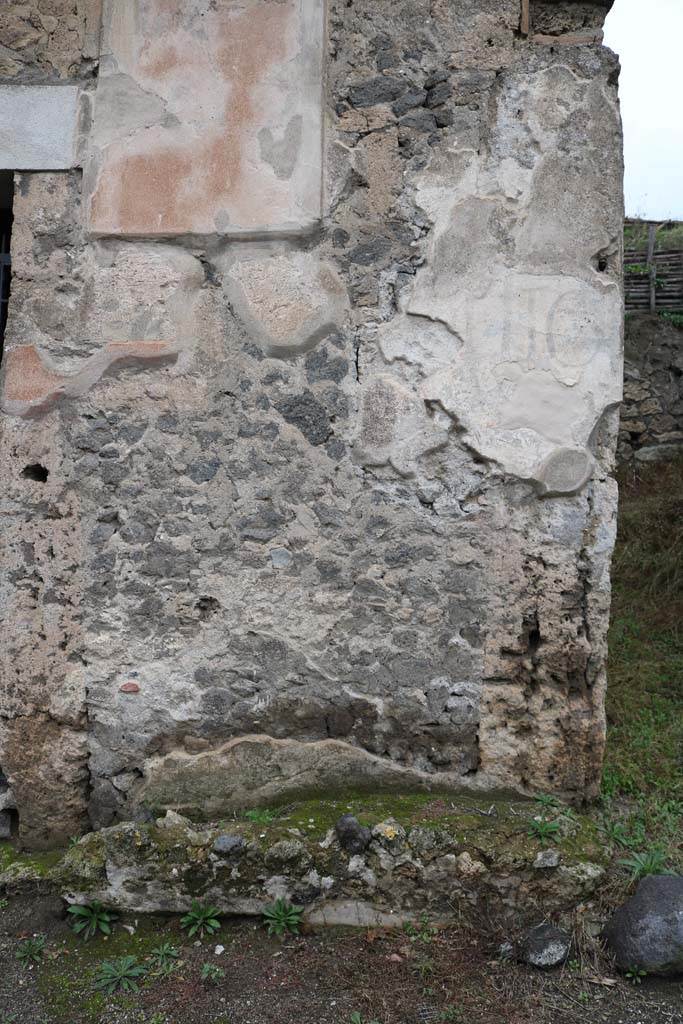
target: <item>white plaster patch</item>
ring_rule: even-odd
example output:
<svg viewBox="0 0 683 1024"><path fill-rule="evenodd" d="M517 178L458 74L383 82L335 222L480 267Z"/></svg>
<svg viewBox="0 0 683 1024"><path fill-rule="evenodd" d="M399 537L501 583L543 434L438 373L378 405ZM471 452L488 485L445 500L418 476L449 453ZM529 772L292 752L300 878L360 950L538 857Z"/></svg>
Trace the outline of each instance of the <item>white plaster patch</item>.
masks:
<svg viewBox="0 0 683 1024"><path fill-rule="evenodd" d="M398 316L388 323L381 325L378 335L378 347L387 363L402 362L417 368L418 372L423 375L429 374L440 368L445 368L450 364L462 343L455 333L442 323L434 322L426 317L408 316Z"/></svg>
<svg viewBox="0 0 683 1024"><path fill-rule="evenodd" d="M620 357L604 340L615 334L615 322L621 308L618 290L600 291L580 280L554 275L524 275L496 265L476 289L454 290L442 312L467 343L453 354L449 366L437 369L421 386L422 399L439 402L466 430L470 441L484 457L501 463L508 471L525 478L537 479L538 466L557 448L583 448L604 408L621 400ZM415 306L421 311L424 305L418 299Z"/></svg>
<svg viewBox="0 0 683 1024"><path fill-rule="evenodd" d="M356 451L356 456L362 464L370 466L391 465L400 476L409 477L414 475L417 461L425 454L445 446L449 431L429 417L424 403L411 391L403 387L388 375L378 375L364 386L360 430Z"/></svg>
<svg viewBox="0 0 683 1024"><path fill-rule="evenodd" d="M502 78L497 97L497 115L488 151L478 153L467 147L436 155L422 176L416 197L434 224L428 259L402 306L403 315L380 333L379 345L386 362L402 361L417 368L420 397L427 403L439 403L463 430L465 443L515 476L537 482L541 494L575 493L590 479L593 461L587 449L600 416L621 400L621 294L617 281L596 272L592 257L611 242L604 228L601 168L587 142L569 159L557 149L567 130L567 94L589 124L603 118L602 133L619 132L599 83L578 82L568 69L549 69L535 76ZM453 335L451 347L445 329L425 328L425 318L443 324ZM518 110L528 112L521 124Z"/></svg>
<svg viewBox="0 0 683 1024"><path fill-rule="evenodd" d="M45 171L69 169L77 165L76 146L76 134L78 114L79 88L74 86L0 86L0 169Z"/></svg>

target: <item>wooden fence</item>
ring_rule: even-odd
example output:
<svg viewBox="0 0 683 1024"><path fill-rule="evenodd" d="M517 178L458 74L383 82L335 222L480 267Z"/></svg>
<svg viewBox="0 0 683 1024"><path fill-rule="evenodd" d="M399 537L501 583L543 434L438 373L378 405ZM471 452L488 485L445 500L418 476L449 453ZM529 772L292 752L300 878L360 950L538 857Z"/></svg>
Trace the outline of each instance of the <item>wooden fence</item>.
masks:
<svg viewBox="0 0 683 1024"><path fill-rule="evenodd" d="M678 251L655 252L649 265L644 252L626 251L624 257L624 271L625 303L627 311L666 310L683 312L683 252Z"/></svg>
<svg viewBox="0 0 683 1024"><path fill-rule="evenodd" d="M627 311L672 311L683 312L683 250L655 251L655 225L649 225L648 251L627 250L624 254L624 273L625 305Z"/></svg>

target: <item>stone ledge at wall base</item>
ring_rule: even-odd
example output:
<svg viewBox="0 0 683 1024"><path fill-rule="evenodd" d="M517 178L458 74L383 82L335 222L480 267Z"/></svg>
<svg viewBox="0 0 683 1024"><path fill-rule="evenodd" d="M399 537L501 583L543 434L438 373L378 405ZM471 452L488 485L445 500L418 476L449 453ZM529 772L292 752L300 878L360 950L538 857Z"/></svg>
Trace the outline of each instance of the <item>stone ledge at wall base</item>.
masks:
<svg viewBox="0 0 683 1024"><path fill-rule="evenodd" d="M361 802L369 812L358 811L368 844L361 854L349 851L349 820L337 831L334 826L351 805L344 801L311 801L292 806L267 824L242 818L211 825L195 825L172 811L152 824L123 823L88 834L61 854L17 856L10 847L0 848L0 888L10 892L38 889L60 893L68 902L83 903L96 899L115 909L139 912L182 913L194 898L214 905L224 914L260 916L265 906L280 897L305 906L305 920L312 925L398 926L424 912L441 923L470 917L481 926L508 916L526 921L568 911L590 899L605 881L608 857L593 821L572 812L560 813L557 841L544 843L529 835L530 822L538 809L532 802L499 800L492 802L463 797L456 800L414 796L369 798Z"/></svg>

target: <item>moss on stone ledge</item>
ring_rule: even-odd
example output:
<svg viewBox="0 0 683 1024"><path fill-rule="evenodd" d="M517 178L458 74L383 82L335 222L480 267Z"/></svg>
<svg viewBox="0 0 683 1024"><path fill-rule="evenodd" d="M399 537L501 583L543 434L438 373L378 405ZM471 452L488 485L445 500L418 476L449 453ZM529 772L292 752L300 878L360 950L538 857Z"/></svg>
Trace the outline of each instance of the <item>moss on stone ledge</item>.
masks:
<svg viewBox="0 0 683 1024"><path fill-rule="evenodd" d="M226 912L253 913L272 897L274 884L283 885L296 900L316 905L329 900L359 899L395 909L444 908L455 886L470 904L480 892L512 894L509 902L547 899L559 906L590 894L603 876L610 855L593 820L558 804L550 807L516 798L444 794L348 794L331 799L310 799L268 811L250 812L210 824L195 825L172 815L158 824L124 823L86 836L62 853L26 857L9 848L4 854L6 869L0 876L0 883L49 881L62 893L102 899L130 909L179 911L192 897L220 902ZM373 841L364 855L352 864L350 855L340 848L332 830L336 821L345 813L353 813L362 824L375 829ZM222 857L212 849L217 836L227 833L244 839L239 855ZM529 833L534 818L557 822L557 831L546 840Z"/></svg>
<svg viewBox="0 0 683 1024"><path fill-rule="evenodd" d="M311 799L273 809L274 820L254 822L239 816L218 822L218 828L251 838L265 847L291 834L291 829L298 829L302 839L319 843L342 814L354 814L361 824L370 827L391 818L407 830L418 827L446 832L466 849L472 846L492 859L516 860L532 858L545 845L528 835L531 819L539 816L558 821L562 827L556 841L546 843L571 860L590 860L594 863L605 864L607 857L595 822L589 815L581 815L560 804L555 808L544 809L535 801L498 796L409 793L351 793L332 799Z"/></svg>
<svg viewBox="0 0 683 1024"><path fill-rule="evenodd" d="M3 840L0 844L0 888L15 883L26 883L37 882L50 878L57 867L63 855L63 851L58 850L29 853L21 852L11 843Z"/></svg>

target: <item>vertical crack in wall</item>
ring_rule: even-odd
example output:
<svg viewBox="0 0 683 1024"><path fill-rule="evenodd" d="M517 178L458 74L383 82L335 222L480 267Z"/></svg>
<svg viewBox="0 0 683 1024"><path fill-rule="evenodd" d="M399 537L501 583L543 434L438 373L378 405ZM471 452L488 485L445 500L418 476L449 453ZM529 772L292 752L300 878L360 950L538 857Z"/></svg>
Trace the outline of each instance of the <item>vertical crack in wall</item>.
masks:
<svg viewBox="0 0 683 1024"><path fill-rule="evenodd" d="M0 171L0 361L1 363L4 347L4 339L9 307L11 287L11 240L13 216L14 178L12 171Z"/></svg>

